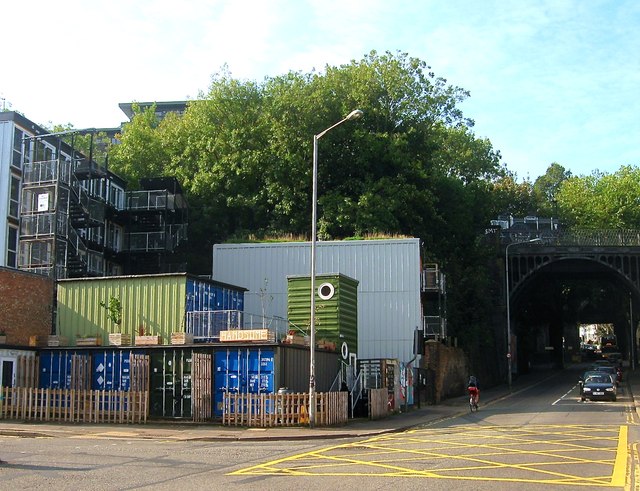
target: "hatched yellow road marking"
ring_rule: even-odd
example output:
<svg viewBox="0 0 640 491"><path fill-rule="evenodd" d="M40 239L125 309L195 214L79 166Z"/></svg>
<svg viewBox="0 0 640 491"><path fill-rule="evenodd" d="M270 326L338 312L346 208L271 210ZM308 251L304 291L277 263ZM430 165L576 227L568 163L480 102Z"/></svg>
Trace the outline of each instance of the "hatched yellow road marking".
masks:
<svg viewBox="0 0 640 491"><path fill-rule="evenodd" d="M337 445L275 460L233 472L229 475L352 476L403 477L449 479L473 479L489 481L534 483L602 487L621 487L626 484L628 453L627 426L545 425L518 427L478 426L473 425L443 429L425 428L381 436L357 442Z"/></svg>

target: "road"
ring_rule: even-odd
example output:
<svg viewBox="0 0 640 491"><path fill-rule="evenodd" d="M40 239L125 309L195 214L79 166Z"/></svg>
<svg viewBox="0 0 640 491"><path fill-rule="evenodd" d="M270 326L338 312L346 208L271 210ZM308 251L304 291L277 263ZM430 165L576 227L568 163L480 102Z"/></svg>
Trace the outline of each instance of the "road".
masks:
<svg viewBox="0 0 640 491"><path fill-rule="evenodd" d="M234 489L286 490L347 489L404 490L418 487L436 490L512 490L639 489L638 443L640 439L639 425L624 385L616 402L580 402L576 386L579 370L561 371L548 381L488 405L481 404L479 413L462 411L457 416L401 432L364 439L250 442L187 442L122 439L98 439L81 435L70 438L30 438L0 437L1 458L8 462L0 466L0 489L153 489L157 490Z"/></svg>

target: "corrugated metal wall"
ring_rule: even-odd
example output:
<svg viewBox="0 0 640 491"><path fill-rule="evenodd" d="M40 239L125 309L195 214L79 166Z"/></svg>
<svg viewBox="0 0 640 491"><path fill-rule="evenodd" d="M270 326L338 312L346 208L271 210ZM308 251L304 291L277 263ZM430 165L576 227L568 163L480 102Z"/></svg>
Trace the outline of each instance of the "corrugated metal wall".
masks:
<svg viewBox="0 0 640 491"><path fill-rule="evenodd" d="M280 345L276 353L277 371L277 388L286 387L295 392L309 392L310 353L308 348L300 346L284 346ZM340 369L339 353L318 350L315 355L316 392L328 392Z"/></svg>
<svg viewBox="0 0 640 491"><path fill-rule="evenodd" d="M242 291L192 278L187 278L187 291L186 312L201 311L230 310L237 310L242 311L244 306L244 295Z"/></svg>
<svg viewBox="0 0 640 491"><path fill-rule="evenodd" d="M108 333L117 332L137 335L139 327L143 326L146 334L162 336L165 343L169 343L172 332L183 332L186 292L186 274L177 275L160 275L92 278L72 280L61 280L58 284L57 297L58 301L56 325L58 334L65 337L73 343L76 335L95 335L102 336L104 346L108 340ZM119 298L122 306L122 321L119 327L113 325L107 315L107 311L99 302L108 303L111 297Z"/></svg>
<svg viewBox="0 0 640 491"><path fill-rule="evenodd" d="M318 341L323 339L334 342L339 349L342 342L346 342L350 352L357 352L357 281L344 275L316 275L316 337ZM289 294L288 299L288 320L307 331L310 324L310 276L305 276L288 277ZM326 294L321 297L317 292L326 284L330 284L333 290L328 290Z"/></svg>
<svg viewBox="0 0 640 491"><path fill-rule="evenodd" d="M418 238L409 239L319 242L317 249L317 274L341 273L358 281L358 356L364 358L395 358L406 362L413 357L413 333L416 327L421 325L422 312L420 301L420 243ZM216 244L213 248L213 267L212 276L215 280L249 288L245 295L245 313L264 313L268 316L287 317L287 275L310 275L310 244L306 242L286 243L250 244Z"/></svg>

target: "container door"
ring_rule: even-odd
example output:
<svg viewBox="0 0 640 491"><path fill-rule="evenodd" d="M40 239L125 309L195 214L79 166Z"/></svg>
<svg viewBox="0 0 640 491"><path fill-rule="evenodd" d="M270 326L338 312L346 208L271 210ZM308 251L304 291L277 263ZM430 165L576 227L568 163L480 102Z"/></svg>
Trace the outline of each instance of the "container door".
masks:
<svg viewBox="0 0 640 491"><path fill-rule="evenodd" d="M215 353L215 375L214 379L215 395L214 404L216 417L222 417L224 393L240 393L245 394L274 393L274 350L257 348L238 348L222 350Z"/></svg>
<svg viewBox="0 0 640 491"><path fill-rule="evenodd" d="M0 365L0 387L13 387L15 379L15 358L2 358Z"/></svg>
<svg viewBox="0 0 640 491"><path fill-rule="evenodd" d="M166 363L164 350L153 350L150 354L150 365L151 369L150 382L150 417L165 417L166 411L166 399L165 392L167 392L166 379L167 368L171 368L172 364L167 367ZM172 382L169 380L169 389L172 389Z"/></svg>
<svg viewBox="0 0 640 491"><path fill-rule="evenodd" d="M193 354L191 350L181 350L178 352L174 352L174 370L175 376L173 398L174 404L172 417L179 418L191 418L192 412L192 374L191 376Z"/></svg>
<svg viewBox="0 0 640 491"><path fill-rule="evenodd" d="M192 383L191 378L192 352L188 350L163 350L158 352L151 352L151 390L150 399L151 407L150 412L151 416L167 418L190 418L192 413L191 398Z"/></svg>
<svg viewBox="0 0 640 491"><path fill-rule="evenodd" d="M73 358L76 352L60 351L44 353L40 353L40 376L39 387L43 388L68 389L72 388Z"/></svg>
<svg viewBox="0 0 640 491"><path fill-rule="evenodd" d="M117 391L122 390L129 390L130 351L117 351L113 350L100 353L95 353L92 357L93 366L92 383L92 389L97 390Z"/></svg>
<svg viewBox="0 0 640 491"><path fill-rule="evenodd" d="M223 401L225 393L239 393L243 392L243 384L241 378L241 367L243 363L242 349L226 349L215 352L214 385L214 405L216 417L221 417L223 412Z"/></svg>

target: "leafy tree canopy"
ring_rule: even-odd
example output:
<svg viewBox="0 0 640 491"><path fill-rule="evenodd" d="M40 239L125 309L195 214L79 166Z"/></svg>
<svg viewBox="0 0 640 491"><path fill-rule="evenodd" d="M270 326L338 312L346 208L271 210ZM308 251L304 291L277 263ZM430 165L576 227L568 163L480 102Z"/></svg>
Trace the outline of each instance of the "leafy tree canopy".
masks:
<svg viewBox="0 0 640 491"><path fill-rule="evenodd" d="M289 234L307 237L310 230L312 138L357 107L365 112L364 119L343 124L323 136L319 143L319 236L324 239L381 234L402 234L446 240L439 228L458 229L457 235L473 234L489 219L495 207L491 202L492 182L504 174L498 153L487 139L477 139L472 132L473 121L465 119L458 106L469 94L436 76L426 63L403 53L370 53L358 61L312 73L291 72L257 82L234 79L224 68L213 76L209 92L189 104L185 114L156 121L153 108L138 112L122 131L121 142L111 153L111 168L135 184L142 175L173 175L183 183L192 209L190 238L199 241L198 249L208 249L212 242L232 237ZM464 210L478 220L470 222Z"/></svg>
<svg viewBox="0 0 640 491"><path fill-rule="evenodd" d="M563 217L570 225L580 228L591 228L606 229L619 228L636 229L640 220L640 168L633 166L623 166L616 172L611 174L595 172L587 176L571 177L562 182L557 194L557 201Z"/></svg>

